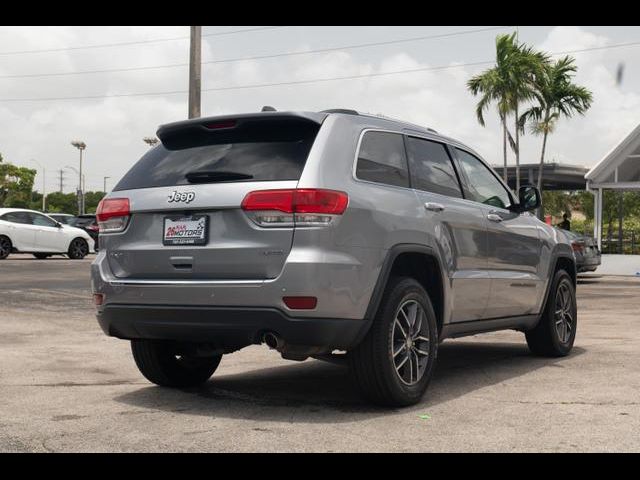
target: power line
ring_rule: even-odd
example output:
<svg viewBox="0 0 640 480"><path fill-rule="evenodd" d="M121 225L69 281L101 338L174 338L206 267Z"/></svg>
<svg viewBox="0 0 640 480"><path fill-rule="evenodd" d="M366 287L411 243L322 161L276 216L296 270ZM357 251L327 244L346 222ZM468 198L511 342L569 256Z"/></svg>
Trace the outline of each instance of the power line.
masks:
<svg viewBox="0 0 640 480"><path fill-rule="evenodd" d="M303 80L243 85L222 87L202 88L203 92L239 90L279 86L321 83L333 81L347 80L379 77L392 75L414 73L429 71L444 70L456 68L494 64L496 60L483 61L431 67L427 67L366 74ZM116 94L86 96L66 97L27 98L11 99L0 99L0 102L16 102L49 101L76 100L129 97L152 96L165 96L188 93L188 90L176 90L172 91ZM571 53L578 53L609 48L616 48L624 46L635 46L640 45L640 42L631 42L631 43L611 45L604 47L595 47L559 52L550 53L550 55L555 56Z"/></svg>
<svg viewBox="0 0 640 480"><path fill-rule="evenodd" d="M434 39L451 37L485 32L499 30L511 27L505 26L499 26L480 29L458 31L441 34L413 37L384 41L346 45L319 49L295 52L285 52L272 54L207 61L202 62L202 64L221 64L237 62L269 59L323 53L345 50L414 42ZM90 70L70 72L8 75L0 76L0 79L17 78L32 78L89 74L124 72L185 67L189 65L188 63L178 63L174 64L108 69Z"/></svg>
<svg viewBox="0 0 640 480"><path fill-rule="evenodd" d="M148 44L165 42L188 39L191 37L187 36L181 36L179 37L173 37L145 40L124 42L103 44L98 44L81 46L57 48L53 49L27 50L18 51L0 52L0 56L19 55L37 53L47 53L90 49L99 48L105 48L143 44ZM206 37L222 36L234 34L245 33L285 28L288 26L271 26L269 27L261 27L237 30L204 34L201 36Z"/></svg>

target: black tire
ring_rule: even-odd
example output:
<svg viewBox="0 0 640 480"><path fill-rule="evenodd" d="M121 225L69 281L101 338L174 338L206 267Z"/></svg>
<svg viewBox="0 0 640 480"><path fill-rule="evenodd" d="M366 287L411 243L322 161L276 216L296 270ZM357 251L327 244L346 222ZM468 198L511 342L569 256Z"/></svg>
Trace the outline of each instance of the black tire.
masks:
<svg viewBox="0 0 640 480"><path fill-rule="evenodd" d="M134 359L139 370L149 381L161 386L176 388L181 388L197 386L207 381L216 370L223 355L207 357L195 357L178 354L174 343L156 340L131 340L131 347Z"/></svg>
<svg viewBox="0 0 640 480"><path fill-rule="evenodd" d="M419 402L423 396L431 379L436 362L438 345L438 332L436 318L431 302L425 290L416 280L406 277L396 277L390 279L371 327L363 341L352 351L348 354L350 368L355 381L364 396L373 403L385 406L396 407L408 406ZM408 317L402 315L400 309L407 304L409 309L415 304L419 305L424 313L417 335L414 328L408 327L410 323ZM416 335L414 341L403 342L402 335L407 327L409 336ZM417 380L412 383L407 382L414 371L418 371ZM404 327L396 325L396 317L406 320ZM429 341L418 340L425 338ZM412 370L415 363L416 370Z"/></svg>
<svg viewBox="0 0 640 480"><path fill-rule="evenodd" d="M87 242L82 238L76 238L71 241L67 254L70 259L78 260L84 258L89 252L89 248Z"/></svg>
<svg viewBox="0 0 640 480"><path fill-rule="evenodd" d="M1 237L0 235L0 260L6 259L9 255L11 252L13 247L12 244L11 240L7 237L2 235Z"/></svg>
<svg viewBox="0 0 640 480"><path fill-rule="evenodd" d="M38 259L45 259L51 256L49 254L41 253L34 253L33 256Z"/></svg>
<svg viewBox="0 0 640 480"><path fill-rule="evenodd" d="M547 357L561 357L569 354L573 346L575 340L577 324L577 304L574 284L568 273L561 269L555 273L545 308L538 324L535 328L525 333L528 346L534 354ZM566 293L569 303L565 306L561 305L560 296L564 296Z"/></svg>

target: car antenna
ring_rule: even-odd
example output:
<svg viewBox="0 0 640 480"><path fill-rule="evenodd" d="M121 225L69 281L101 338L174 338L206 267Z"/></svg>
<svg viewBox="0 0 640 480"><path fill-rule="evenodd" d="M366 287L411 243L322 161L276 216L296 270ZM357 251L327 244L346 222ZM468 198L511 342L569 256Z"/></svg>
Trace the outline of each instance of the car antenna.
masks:
<svg viewBox="0 0 640 480"><path fill-rule="evenodd" d="M277 111L274 107L270 106L263 106L261 111L264 112L273 112Z"/></svg>

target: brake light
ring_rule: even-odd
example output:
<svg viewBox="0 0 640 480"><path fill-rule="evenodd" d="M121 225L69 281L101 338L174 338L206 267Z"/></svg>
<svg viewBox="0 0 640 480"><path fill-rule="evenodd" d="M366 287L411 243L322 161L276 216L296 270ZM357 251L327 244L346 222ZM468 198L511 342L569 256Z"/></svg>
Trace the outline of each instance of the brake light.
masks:
<svg viewBox="0 0 640 480"><path fill-rule="evenodd" d="M96 213L100 233L111 233L123 231L126 227L130 216L130 204L128 198L108 198L100 201Z"/></svg>
<svg viewBox="0 0 640 480"><path fill-rule="evenodd" d="M233 128L237 125L235 120L222 120L224 121L220 121L213 123L207 124L204 126L208 129L214 130L219 129L226 129Z"/></svg>
<svg viewBox="0 0 640 480"><path fill-rule="evenodd" d="M281 189L277 190L266 190L250 192L245 197L241 205L242 209L247 212L253 212L249 215L256 224L263 226L289 226L298 225L303 226L326 225L332 222L335 216L343 214L348 204L348 195L344 192L322 189Z"/></svg>
<svg viewBox="0 0 640 480"><path fill-rule="evenodd" d="M571 244L573 252L580 252L580 253L584 252L585 249L585 245L583 243L577 242L572 242Z"/></svg>

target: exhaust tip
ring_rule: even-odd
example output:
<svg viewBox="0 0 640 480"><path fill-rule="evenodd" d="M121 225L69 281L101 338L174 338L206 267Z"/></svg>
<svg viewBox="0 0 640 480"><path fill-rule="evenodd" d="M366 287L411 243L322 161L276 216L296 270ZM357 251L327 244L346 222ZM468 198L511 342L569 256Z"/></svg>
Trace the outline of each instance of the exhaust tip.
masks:
<svg viewBox="0 0 640 480"><path fill-rule="evenodd" d="M281 338L273 332L268 332L263 335L262 341L270 348L277 350L281 349L283 345Z"/></svg>

